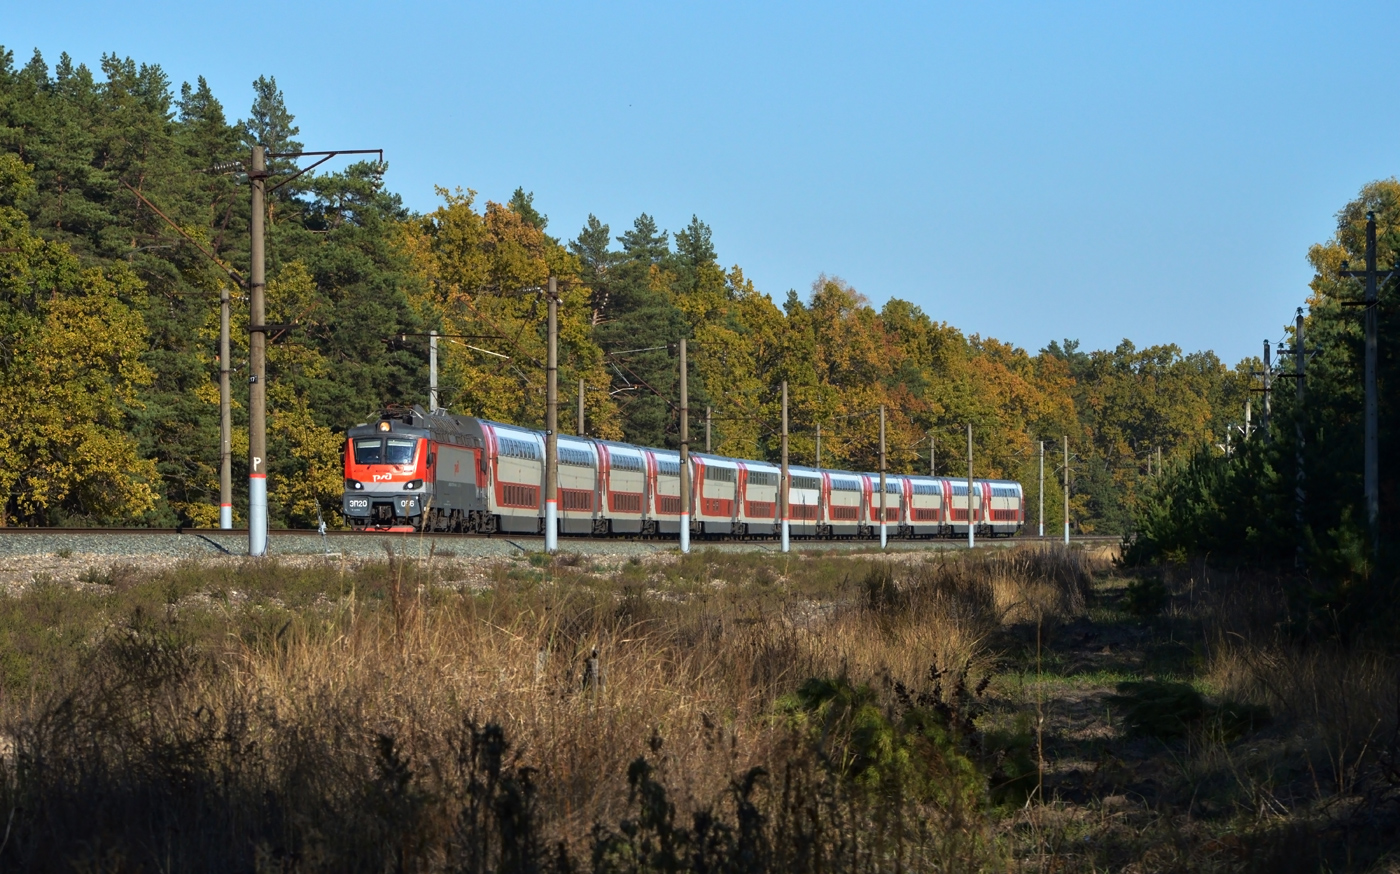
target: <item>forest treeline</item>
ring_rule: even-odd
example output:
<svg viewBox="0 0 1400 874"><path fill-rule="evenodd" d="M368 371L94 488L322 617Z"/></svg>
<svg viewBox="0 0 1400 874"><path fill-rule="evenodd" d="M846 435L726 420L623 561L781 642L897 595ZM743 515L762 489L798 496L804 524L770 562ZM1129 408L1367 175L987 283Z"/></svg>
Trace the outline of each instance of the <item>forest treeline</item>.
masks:
<svg viewBox="0 0 1400 874"><path fill-rule="evenodd" d="M1270 434L1226 455L1205 445L1181 456L1135 498L1134 540L1126 556L1132 562L1176 561L1208 554L1215 562L1288 569L1295 610L1292 619L1310 634L1346 635L1366 629L1380 629L1391 645L1400 640L1396 633L1400 584L1400 478L1395 449L1400 423L1394 392L1400 370L1396 341L1400 334L1400 271L1392 267L1400 263L1400 182L1393 178L1370 183L1338 212L1335 236L1307 252L1315 273L1307 300L1302 342L1306 364L1303 385L1276 377ZM1364 283L1347 271L1365 266L1367 216L1374 216L1380 281L1375 311L1377 323L1378 518L1372 523L1364 501L1365 370ZM1290 325L1282 376L1295 376L1297 333Z"/></svg>
<svg viewBox="0 0 1400 874"><path fill-rule="evenodd" d="M340 505L342 431L388 404L427 403L427 330L441 331L441 400L454 412L537 426L543 421L544 302L539 290L552 275L561 289L561 429L573 431L578 380L583 380L587 433L652 445L676 445L677 362L664 346L688 337L693 434L703 434L703 410L712 407L714 451L738 456L776 458L782 380L790 384L793 461L813 464L819 424L823 465L872 470L877 464L879 406L888 407L891 469L914 472L966 473L965 426L973 423L975 474L1021 479L1037 507L1037 441L1046 445L1046 523L1054 531L1061 524L1061 439L1070 438L1073 523L1082 531L1125 532L1163 467L1185 466L1199 447L1219 444L1243 411L1256 359L1229 368L1211 352L1185 353L1175 345L1087 351L1068 339L1032 353L989 337L965 334L907 301L893 298L878 309L839 277L819 275L807 293L769 295L719 257L703 220L668 233L646 214L617 229L593 216L571 238L557 237L530 192L484 203L470 190L443 188L435 211L417 215L383 185L383 165L366 162L297 177L268 196L268 322L297 325L269 348L269 484L273 524L308 525ZM248 262L249 191L240 169L255 142L275 152L296 151L300 132L275 79L258 79L246 118L233 119L203 79L176 87L159 66L106 55L96 71L63 56L51 67L37 51L24 64L0 48L0 422L0 490L4 524L216 524L218 499L217 300L225 287L234 293L234 482L246 474L246 299L227 273L172 229L143 198L232 270ZM274 161L273 170L285 179L292 165ZM247 505L240 484L235 516Z"/></svg>

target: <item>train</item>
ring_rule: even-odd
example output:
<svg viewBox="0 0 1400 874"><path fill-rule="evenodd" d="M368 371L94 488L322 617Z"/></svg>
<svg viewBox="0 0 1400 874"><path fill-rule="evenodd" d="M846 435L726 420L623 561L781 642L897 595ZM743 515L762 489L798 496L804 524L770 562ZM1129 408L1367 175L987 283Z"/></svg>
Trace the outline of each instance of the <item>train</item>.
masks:
<svg viewBox="0 0 1400 874"><path fill-rule="evenodd" d="M362 530L410 530L439 533L540 534L544 529L545 433L536 430L414 406L385 409L376 421L349 428L345 447L343 513L350 526ZM558 531L566 535L660 538L679 536L681 521L680 456L677 451L560 434L558 438ZM1024 490L1018 481L979 479L960 478L886 473L884 518L887 538L967 537L969 524L982 536L1013 536L1022 529L1026 513ZM780 466L770 462L691 453L691 535L703 539L768 539L780 535ZM874 538L880 536L880 474L790 465L789 522L791 537L822 539Z"/></svg>

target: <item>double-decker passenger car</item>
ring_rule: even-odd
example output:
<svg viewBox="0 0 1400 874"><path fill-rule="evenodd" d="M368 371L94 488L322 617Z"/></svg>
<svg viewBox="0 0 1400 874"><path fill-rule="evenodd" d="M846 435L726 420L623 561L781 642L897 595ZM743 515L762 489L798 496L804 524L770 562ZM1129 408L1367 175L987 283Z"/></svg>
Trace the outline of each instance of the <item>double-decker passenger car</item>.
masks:
<svg viewBox="0 0 1400 874"><path fill-rule="evenodd" d="M345 454L344 516L357 529L407 527L430 531L539 533L544 523L545 435L533 430L413 407L386 410L378 421L349 428ZM561 534L675 536L681 528L680 457L675 451L562 435L558 438L558 523ZM1025 522L1025 500L1019 482L974 480L970 498L966 479L885 474L884 523L888 537L966 536L969 524L985 535L1014 535ZM691 455L691 531L699 537L777 537L782 521L781 468L771 463L700 453ZM880 474L791 466L789 471L788 520L793 537L837 538L878 536L881 520Z"/></svg>

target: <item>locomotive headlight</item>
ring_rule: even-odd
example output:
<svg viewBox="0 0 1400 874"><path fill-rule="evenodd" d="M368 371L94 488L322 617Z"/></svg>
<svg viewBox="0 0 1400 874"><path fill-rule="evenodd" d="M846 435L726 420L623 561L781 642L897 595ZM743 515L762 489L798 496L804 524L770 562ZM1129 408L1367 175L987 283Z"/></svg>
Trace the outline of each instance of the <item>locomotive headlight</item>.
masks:
<svg viewBox="0 0 1400 874"><path fill-rule="evenodd" d="M345 488L348 490L363 490L364 488L362 483L354 479L346 478L345 481Z"/></svg>
<svg viewBox="0 0 1400 874"><path fill-rule="evenodd" d="M422 488L424 484L423 479L415 479L408 482L404 485L404 490L409 491L416 490Z"/></svg>

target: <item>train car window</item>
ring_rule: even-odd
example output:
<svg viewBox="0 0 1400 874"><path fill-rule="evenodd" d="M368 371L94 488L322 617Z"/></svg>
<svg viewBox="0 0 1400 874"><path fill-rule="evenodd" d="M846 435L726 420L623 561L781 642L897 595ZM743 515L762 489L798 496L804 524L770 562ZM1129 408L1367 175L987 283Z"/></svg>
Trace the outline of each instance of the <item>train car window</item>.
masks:
<svg viewBox="0 0 1400 874"><path fill-rule="evenodd" d="M838 491L859 492L860 488L859 481L853 478L846 478L832 477L832 487L833 491Z"/></svg>
<svg viewBox="0 0 1400 874"><path fill-rule="evenodd" d="M666 459L657 458L657 469L659 474L664 476L679 477L680 473L680 466L678 460Z"/></svg>
<svg viewBox="0 0 1400 874"><path fill-rule="evenodd" d="M395 438L391 437L386 440L387 448L385 459L385 463L399 465L404 465L413 463L416 452L417 440L412 438Z"/></svg>
<svg viewBox="0 0 1400 874"><path fill-rule="evenodd" d="M360 465L377 464L383 463L383 441L379 438L362 438L354 441L354 451L355 463Z"/></svg>
<svg viewBox="0 0 1400 874"><path fill-rule="evenodd" d="M966 484L954 484L953 489L953 494L959 496L966 496L968 492Z"/></svg>
<svg viewBox="0 0 1400 874"><path fill-rule="evenodd" d="M729 482L731 483L735 481L735 470L731 468L710 467L706 467L704 476L706 480L720 482Z"/></svg>
<svg viewBox="0 0 1400 874"><path fill-rule="evenodd" d="M794 476L791 480L791 487L797 489L803 489L818 490L822 487L819 479L815 477L801 476Z"/></svg>
<svg viewBox="0 0 1400 874"><path fill-rule="evenodd" d="M893 480L887 477L885 485L885 489L886 493L897 494L901 492L902 490L898 480ZM876 490L878 491L878 479L877 482Z"/></svg>
<svg viewBox="0 0 1400 874"><path fill-rule="evenodd" d="M748 475L748 482L750 485L763 486L778 486L779 474L769 471L750 471Z"/></svg>
<svg viewBox="0 0 1400 874"><path fill-rule="evenodd" d="M538 447L532 442L502 436L498 438L500 450L500 455L528 460L539 460L539 454Z"/></svg>
<svg viewBox="0 0 1400 874"><path fill-rule="evenodd" d="M612 468L615 470L638 472L643 472L643 465L640 457L620 454L613 454L611 457ZM679 475L678 464L675 475Z"/></svg>
<svg viewBox="0 0 1400 874"><path fill-rule="evenodd" d="M931 483L914 483L912 492L916 495L937 495L941 492L936 485Z"/></svg>
<svg viewBox="0 0 1400 874"><path fill-rule="evenodd" d="M563 464L593 468L593 458L592 454L585 450L573 447L559 446L559 461Z"/></svg>

